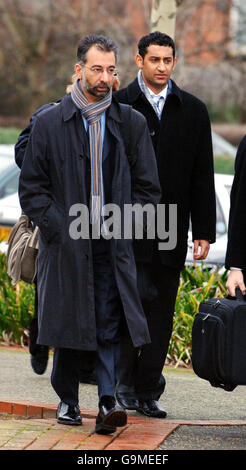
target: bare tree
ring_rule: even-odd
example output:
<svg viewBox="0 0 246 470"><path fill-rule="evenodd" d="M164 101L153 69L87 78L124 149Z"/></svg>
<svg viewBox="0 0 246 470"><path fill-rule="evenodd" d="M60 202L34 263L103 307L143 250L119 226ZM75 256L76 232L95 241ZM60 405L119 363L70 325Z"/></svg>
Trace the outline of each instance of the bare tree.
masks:
<svg viewBox="0 0 246 470"><path fill-rule="evenodd" d="M0 39L1 43L0 64L0 86L1 114L28 116L44 103L58 99L62 97L73 73L73 66L76 60L76 50L79 39L89 33L100 33L112 37L120 45L120 68L122 72L121 84L124 85L124 77L131 75L134 62L134 54L132 46L135 42L134 38L129 31L127 21L122 21L125 13L125 4L120 0L116 0L112 3L108 0L93 0L93 9L92 2L85 0L31 0L0 0ZM146 9L148 4L144 3Z"/></svg>
<svg viewBox="0 0 246 470"><path fill-rule="evenodd" d="M62 0L58 3L52 0L31 3L23 0L1 0L0 38L4 52L4 66L0 73L0 83L6 83L5 87L1 86L1 95L2 104L8 98L8 111L12 113L17 103L16 112L29 113L45 102L47 98L50 100L56 98L56 93L52 92L53 98L49 92L55 88L58 93L61 89L65 90L64 80L68 80L72 72L72 63L74 55L71 54L71 49L78 39L78 33L82 28L67 28L69 24L74 24L75 7L72 1ZM61 15L61 8L66 12L66 16ZM71 68L71 73L67 71ZM12 90L11 96L8 94Z"/></svg>
<svg viewBox="0 0 246 470"><path fill-rule="evenodd" d="M175 29L177 9L182 2L182 0L152 0L151 23L151 30L153 31L157 30L161 32L165 33L169 35L173 38L175 37Z"/></svg>
<svg viewBox="0 0 246 470"><path fill-rule="evenodd" d="M246 9L244 0L124 0L69 0L4 0L0 0L0 87L1 115L19 115L28 117L38 107L47 102L61 98L71 77L76 56L77 42L86 33L102 33L115 39L119 46L119 67L121 87L127 85L136 75L136 67L134 59L137 41L142 35L154 30L159 30L175 37L179 62L174 75L180 85L195 94L215 108L238 106L241 110L246 109L246 88L241 84L245 83L246 65L245 58L246 54L245 41ZM233 21L231 25L231 14Z"/></svg>

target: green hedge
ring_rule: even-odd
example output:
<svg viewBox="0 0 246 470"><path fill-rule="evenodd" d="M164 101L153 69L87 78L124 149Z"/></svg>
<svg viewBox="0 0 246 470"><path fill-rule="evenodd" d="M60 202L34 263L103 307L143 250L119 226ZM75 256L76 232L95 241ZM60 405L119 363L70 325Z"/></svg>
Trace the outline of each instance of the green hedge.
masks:
<svg viewBox="0 0 246 470"><path fill-rule="evenodd" d="M22 130L12 127L14 128L9 127L11 128L0 128L0 144L15 144L17 141L17 139L21 131Z"/></svg>
<svg viewBox="0 0 246 470"><path fill-rule="evenodd" d="M229 174L234 175L234 168L235 160L231 157L219 155L218 156L214 156L214 172L216 173L225 174Z"/></svg>
<svg viewBox="0 0 246 470"><path fill-rule="evenodd" d="M191 333L194 317L198 311L199 303L212 297L221 297L226 294L225 281L226 283L227 272L220 274L218 270L212 271L204 266L197 267L189 266L182 271L175 309L173 332L169 348L167 360L170 364L177 366L180 365L189 366L191 362ZM16 287L12 285L6 271L6 259L4 254L0 253L0 337L2 341L9 341L23 345L28 343L28 328L32 317L34 313L34 287L22 282L18 283Z"/></svg>

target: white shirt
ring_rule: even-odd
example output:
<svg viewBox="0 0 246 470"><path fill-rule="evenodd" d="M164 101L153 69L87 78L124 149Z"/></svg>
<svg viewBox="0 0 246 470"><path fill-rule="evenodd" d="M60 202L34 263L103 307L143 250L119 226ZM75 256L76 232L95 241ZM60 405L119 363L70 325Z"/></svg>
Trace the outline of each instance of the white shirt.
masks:
<svg viewBox="0 0 246 470"><path fill-rule="evenodd" d="M165 102L167 94L168 86L168 84L160 93L156 94L148 87L147 86L150 96L151 94L151 98L155 101L158 102L159 98L164 98L159 101L159 109L160 113L162 112Z"/></svg>

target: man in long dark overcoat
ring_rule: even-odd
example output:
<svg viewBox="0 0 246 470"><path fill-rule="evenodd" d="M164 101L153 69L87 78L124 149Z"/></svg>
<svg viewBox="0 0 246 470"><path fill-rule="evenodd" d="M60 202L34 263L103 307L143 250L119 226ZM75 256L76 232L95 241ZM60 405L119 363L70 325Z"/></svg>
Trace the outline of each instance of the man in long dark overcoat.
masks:
<svg viewBox="0 0 246 470"><path fill-rule="evenodd" d="M234 297L236 294L235 290L238 286L244 296L246 292L246 227L245 207L246 199L246 134L239 144L235 161L235 173L232 186L230 198L231 199L229 219L227 251L226 250L225 267L230 270L230 271L227 281L227 288L230 295Z"/></svg>
<svg viewBox="0 0 246 470"><path fill-rule="evenodd" d="M139 274L139 285L141 290L141 276L152 281L152 288L143 288L146 283L142 283L142 297L152 340L151 344L144 346L141 355L136 355L131 345L126 343L122 358L120 382L117 393L118 401L127 409L136 409L147 416L161 418L167 414L157 401L165 389L165 380L162 374L172 330L174 309L180 274L186 258L189 221L191 217L195 261L205 259L209 250L210 243L215 242L216 211L213 166L213 160L210 122L205 104L194 96L180 89L171 78L177 62L174 41L164 33L154 32L140 39L138 46L139 50L136 59L139 70L137 78L125 88L118 91L115 95L120 103L129 104L146 117L156 156L162 193L161 203L177 205L177 244L175 249L158 250L158 240L139 242L135 247L135 257Z"/></svg>
<svg viewBox="0 0 246 470"><path fill-rule="evenodd" d="M122 331L128 329L133 345L137 349L150 342L148 327L137 288L136 270L131 239L102 237L100 230L104 220L103 207L110 203L116 204L123 216L125 204L138 203L142 206L148 203L155 204L160 200L160 189L154 152L144 117L127 106L120 105L112 99L112 87L115 71L116 47L114 42L104 36L90 35L82 39L78 48L78 63L74 66L78 78L70 93L57 105L37 116L28 144L20 176L19 192L21 205L24 211L40 229L37 284L39 303L38 309L39 327L38 343L55 347L51 383L60 398L57 414L58 422L66 424L82 424L78 401L80 350L97 351L96 371L99 397L99 411L96 422L96 432L109 433L126 424L126 412L116 405L114 397ZM88 209L89 222L88 237L84 235L87 221L86 211L81 209ZM128 125L127 145L125 139Z"/></svg>

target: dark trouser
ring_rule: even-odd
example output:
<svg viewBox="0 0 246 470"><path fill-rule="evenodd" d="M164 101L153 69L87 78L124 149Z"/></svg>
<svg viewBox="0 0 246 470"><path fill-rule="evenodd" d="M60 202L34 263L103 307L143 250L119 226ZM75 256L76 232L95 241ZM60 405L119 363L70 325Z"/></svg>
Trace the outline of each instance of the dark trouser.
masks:
<svg viewBox="0 0 246 470"><path fill-rule="evenodd" d="M180 275L180 271L162 265L158 255L152 264L146 265L148 276L151 280L157 294L156 298L151 301L143 301L144 310L147 318L151 339L151 344L144 345L139 356L133 347L129 336L124 337L121 354L119 378L119 382L117 386L117 393L131 397L133 396L139 399L153 399L158 400L160 396L164 391L165 385L165 380L162 373L168 350L169 343L172 331L174 310Z"/></svg>
<svg viewBox="0 0 246 470"><path fill-rule="evenodd" d="M39 345L37 344L38 330L38 305L37 286L35 282L35 296L34 315L29 326L29 350L30 354L34 355L38 352L39 348Z"/></svg>
<svg viewBox="0 0 246 470"><path fill-rule="evenodd" d="M34 315L30 323L29 328L29 351L31 355L39 354L41 347L44 355L44 348L49 350L49 346L42 346L37 344L38 332L38 301L37 286L35 283L35 304ZM95 367L95 351L80 351L80 378L88 378L92 373Z"/></svg>
<svg viewBox="0 0 246 470"><path fill-rule="evenodd" d="M123 321L123 310L113 272L111 267L109 251L109 243L104 240L92 240L93 254L94 284L97 337L98 345L95 368L95 373L97 378L99 399L105 395L114 396L116 383L118 379L117 375L120 352L120 346L121 332ZM78 404L79 376L79 371L81 362L80 351L69 349L65 349L55 348L51 380L52 386L62 401L72 405Z"/></svg>

